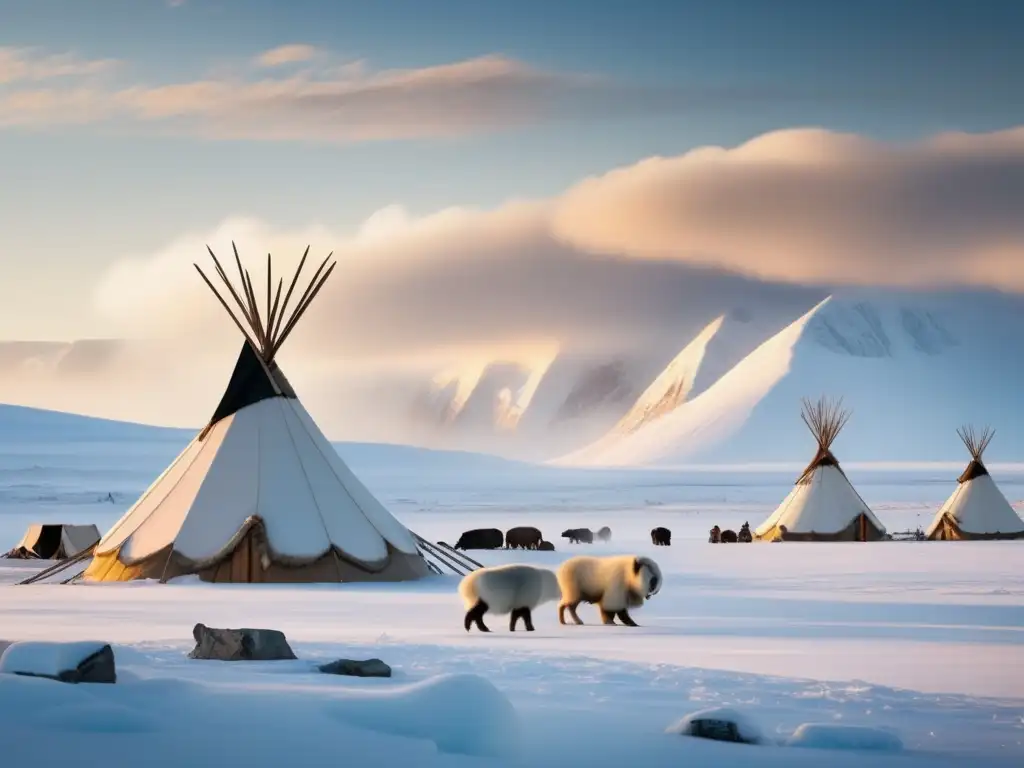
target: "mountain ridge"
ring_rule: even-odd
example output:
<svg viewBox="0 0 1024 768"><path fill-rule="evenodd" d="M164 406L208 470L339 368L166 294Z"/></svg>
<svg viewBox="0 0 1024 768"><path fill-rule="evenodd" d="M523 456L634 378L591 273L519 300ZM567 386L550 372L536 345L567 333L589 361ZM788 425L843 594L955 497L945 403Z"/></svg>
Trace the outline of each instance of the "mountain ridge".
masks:
<svg viewBox="0 0 1024 768"><path fill-rule="evenodd" d="M988 300L951 302L940 295L852 291L834 293L749 354L706 390L670 413L630 434L608 433L592 443L551 462L560 466L638 466L685 462L762 462L767 458L795 461L813 452L813 443L799 419L801 397L839 396L854 413L838 443L837 452L858 461L948 460L962 452L954 429L964 422L994 423L1004 442L992 448L1001 455L1024 456L1024 436L1005 430L1007 424L1024 423L1024 413L1012 382L1024 374L1024 347L1019 330L1024 328L1024 311L1019 301L991 307Z"/></svg>

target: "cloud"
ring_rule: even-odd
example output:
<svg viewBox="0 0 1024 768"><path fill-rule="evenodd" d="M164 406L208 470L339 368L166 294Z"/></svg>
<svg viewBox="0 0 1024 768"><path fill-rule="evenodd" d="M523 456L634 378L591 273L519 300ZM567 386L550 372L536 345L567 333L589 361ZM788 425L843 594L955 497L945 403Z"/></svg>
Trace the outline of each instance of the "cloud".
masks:
<svg viewBox="0 0 1024 768"><path fill-rule="evenodd" d="M268 67L275 67L288 64L306 62L311 60L319 53L314 46L303 44L290 44L277 47L264 52L256 58L256 62L259 66Z"/></svg>
<svg viewBox="0 0 1024 768"><path fill-rule="evenodd" d="M814 129L768 134L734 149L704 148L676 158L655 158L587 180L548 200L509 203L492 210L453 208L418 218L395 206L375 213L354 233L325 226L287 232L247 217L228 217L215 231L188 233L157 252L120 261L104 276L96 290L96 307L125 332L235 344L237 333L193 270L192 261L208 265L207 243L232 266L230 240L235 240L257 283L262 281L263 254L274 253L277 275L291 270L308 243L313 261L333 250L340 265L289 346L330 356L411 359L473 348L495 354L524 348L637 349L662 338L679 340L717 314L736 306L808 308L836 284L914 287L966 285L1024 292L1024 131L977 135L944 135L908 145L888 145Z"/></svg>
<svg viewBox="0 0 1024 768"><path fill-rule="evenodd" d="M28 129L66 125L116 125L119 130L155 130L212 139L343 143L363 141L454 137L515 129L545 121L617 119L626 116L724 110L798 102L818 104L825 100L863 103L865 99L886 97L879 94L823 93L769 85L655 85L625 82L594 74L552 71L506 56L492 55L416 68L373 69L363 60L348 61L306 44L292 42L236 63L233 74L220 71L200 79L155 83L125 81L63 85L21 82L17 88L0 90L0 125Z"/></svg>
<svg viewBox="0 0 1024 768"><path fill-rule="evenodd" d="M0 91L0 126L34 127L116 123L121 130L127 126L158 125L163 129L207 138L284 141L299 140L338 142L456 136L488 131L504 130L599 104L612 97L593 77L545 71L511 58L493 55L420 68L371 70L364 61L341 61L306 44L289 44L262 53L235 74L169 83L89 83L70 86L28 83L45 79L42 74L74 69L82 75L107 69L107 62L82 62L63 56L29 59L17 51L0 60L0 74L19 86ZM305 68L278 77L266 74L285 64L304 64Z"/></svg>
<svg viewBox="0 0 1024 768"><path fill-rule="evenodd" d="M290 352L334 358L433 360L479 354L514 359L553 346L602 352L647 349L657 339L668 339L669 348L721 312L735 305L796 300L801 308L813 300L805 290L767 289L745 280L674 264L598 258L559 243L550 236L548 203L518 203L487 211L456 208L414 219L399 208L385 209L369 219L359 232L347 235L321 227L295 232L278 231L264 223L247 218L230 218L213 232L188 234L153 255L120 261L103 278L95 293L97 308L123 332L144 336L193 339L198 345L237 345L239 334L191 266L194 260L215 280L205 243L209 243L231 275L235 270L230 241L234 239L256 285L263 285L266 252L274 253L275 275L290 274L307 244L311 244L307 276L332 248L339 265L288 345Z"/></svg>
<svg viewBox="0 0 1024 768"><path fill-rule="evenodd" d="M56 54L44 54L35 48L0 47L0 86L29 82L33 83L61 78L84 78L108 72L118 65L118 61L111 59L82 59L70 53ZM1 95L0 103L4 103Z"/></svg>
<svg viewBox="0 0 1024 768"><path fill-rule="evenodd" d="M887 144L817 129L795 129L766 134L735 148L705 147L677 157L657 157L580 182L559 199L553 215L553 230L562 242L579 250L724 269L755 278L803 283L911 286L972 285L1024 292L1024 127L989 134L945 134L907 144Z"/></svg>

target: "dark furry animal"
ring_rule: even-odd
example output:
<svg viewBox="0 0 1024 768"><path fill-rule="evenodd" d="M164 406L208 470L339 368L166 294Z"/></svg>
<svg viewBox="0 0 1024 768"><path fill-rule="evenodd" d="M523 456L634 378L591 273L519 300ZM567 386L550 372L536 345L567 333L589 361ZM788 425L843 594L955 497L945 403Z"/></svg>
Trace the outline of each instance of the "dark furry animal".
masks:
<svg viewBox="0 0 1024 768"><path fill-rule="evenodd" d="M737 543L738 537L735 531L727 529L721 532L721 543Z"/></svg>
<svg viewBox="0 0 1024 768"><path fill-rule="evenodd" d="M503 546L504 537L502 533L499 529L492 528L490 529L475 529L465 532L461 535L454 548L464 550L480 550L499 549Z"/></svg>
<svg viewBox="0 0 1024 768"><path fill-rule="evenodd" d="M710 528L709 541L711 543L721 543L721 530L719 526L715 525L711 530Z"/></svg>
<svg viewBox="0 0 1024 768"><path fill-rule="evenodd" d="M524 526L525 527L516 527L508 530L505 535L505 544L508 549L537 549L543 539L541 532L537 528Z"/></svg>
<svg viewBox="0 0 1024 768"><path fill-rule="evenodd" d="M745 521L738 534L738 543L752 543L752 534L750 530L749 523Z"/></svg>
<svg viewBox="0 0 1024 768"><path fill-rule="evenodd" d="M610 540L612 533L610 527L604 526L598 530L596 535L599 540L606 542Z"/></svg>
<svg viewBox="0 0 1024 768"><path fill-rule="evenodd" d="M594 536L592 530L585 528L579 528L575 529L568 529L561 534L562 537L569 539L570 543L593 543Z"/></svg>
<svg viewBox="0 0 1024 768"><path fill-rule="evenodd" d="M555 551L555 548L552 542L544 540L542 540L538 546L538 550L543 551Z"/></svg>
<svg viewBox="0 0 1024 768"><path fill-rule="evenodd" d="M671 546L671 531L664 527L657 527L651 530L651 536L652 544L656 546Z"/></svg>

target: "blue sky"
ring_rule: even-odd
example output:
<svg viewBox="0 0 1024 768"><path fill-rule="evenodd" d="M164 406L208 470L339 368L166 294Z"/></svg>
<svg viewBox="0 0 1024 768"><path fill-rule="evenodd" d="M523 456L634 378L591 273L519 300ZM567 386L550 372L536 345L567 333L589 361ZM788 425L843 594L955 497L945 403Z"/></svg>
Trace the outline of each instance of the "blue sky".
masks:
<svg viewBox="0 0 1024 768"><path fill-rule="evenodd" d="M88 79L90 93L205 81L250 82L269 75L249 66L258 54L285 45L313 46L327 68L363 61L360 79L389 69L418 70L494 56L511 63L508 91L484 93L512 115L525 108L529 118L507 130L491 109L474 107L479 93L455 101L471 127L453 131L449 115L438 118L431 103L399 104L406 122L440 118L445 134L376 139L382 118L375 112L368 136L340 141L307 136L295 115L274 140L245 135L270 112L243 115L220 139L175 120L123 118L73 122L74 101L30 120L16 118L20 102L0 107L0 253L4 274L0 339L63 338L106 334L109 330L91 309L95 277L117 259L154 253L183 233L210 231L227 216L243 213L284 228L321 224L346 232L384 205L398 203L421 215L452 205L496 206L509 199L554 196L581 178L654 155L677 155L702 144L733 145L772 129L812 125L884 139L908 140L947 130L992 131L1024 124L1024 47L1018 43L1024 10L1018 3L903 0L852 2L717 0L713 2L487 2L459 0L353 2L189 0L173 6L164 0L0 0L0 47L36 57L71 54L80 62L118 59L117 69ZM77 88L61 79L0 83L0 96L44 87ZM598 74L609 82L583 94L560 78Z"/></svg>

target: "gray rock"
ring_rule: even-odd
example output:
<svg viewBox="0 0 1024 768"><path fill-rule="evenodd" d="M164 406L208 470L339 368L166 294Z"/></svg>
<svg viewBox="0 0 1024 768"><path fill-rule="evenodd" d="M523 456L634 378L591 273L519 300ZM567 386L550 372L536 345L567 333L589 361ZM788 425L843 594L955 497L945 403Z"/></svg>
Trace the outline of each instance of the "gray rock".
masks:
<svg viewBox="0 0 1024 768"><path fill-rule="evenodd" d="M742 737L736 723L728 721L711 719L700 719L691 722L688 735L700 738L737 743L746 743L746 739Z"/></svg>
<svg viewBox="0 0 1024 768"><path fill-rule="evenodd" d="M116 683L116 671L115 658L111 645L104 645L101 649L82 660L74 670L68 670L60 672L57 678L63 682L78 683L93 683L112 684Z"/></svg>
<svg viewBox="0 0 1024 768"><path fill-rule="evenodd" d="M765 742L760 729L751 719L742 713L725 707L707 709L692 713L668 729L668 733L676 733L686 736L742 744L760 744Z"/></svg>
<svg viewBox="0 0 1024 768"><path fill-rule="evenodd" d="M367 660L361 660L342 659L319 666L319 671L328 674L362 677L380 677L389 678L392 674L391 668L381 660L376 658Z"/></svg>
<svg viewBox="0 0 1024 768"><path fill-rule="evenodd" d="M114 653L110 645L83 644L77 643L63 644L11 643L11 655L5 654L1 671L27 677L38 677L72 684L85 683L116 684L116 669ZM40 645L54 650L44 656L50 657L41 663L37 655L31 652L39 650ZM15 651L28 650L20 659Z"/></svg>
<svg viewBox="0 0 1024 768"><path fill-rule="evenodd" d="M293 660L297 658L288 643L284 634L278 630L245 628L237 629L225 629L211 628L199 623L193 628L193 636L197 644L188 657L194 659L233 661L244 660L266 661L271 660Z"/></svg>

